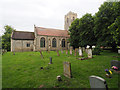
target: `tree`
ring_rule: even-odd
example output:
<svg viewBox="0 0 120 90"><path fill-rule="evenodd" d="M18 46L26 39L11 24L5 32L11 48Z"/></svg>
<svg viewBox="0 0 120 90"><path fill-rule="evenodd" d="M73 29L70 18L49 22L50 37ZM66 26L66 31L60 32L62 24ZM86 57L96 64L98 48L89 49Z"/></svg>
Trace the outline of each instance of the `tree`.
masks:
<svg viewBox="0 0 120 90"><path fill-rule="evenodd" d="M96 41L93 30L94 26L94 19L91 14L87 14L89 13L85 14L81 19L80 17L79 24L79 31L80 29L79 38L79 46L83 47L87 47L85 46L90 45L91 46L96 44Z"/></svg>
<svg viewBox="0 0 120 90"><path fill-rule="evenodd" d="M93 30L94 24L94 19L91 14L87 14L89 13L85 14L82 18L78 19L77 19L74 21L72 23L69 29L70 33L70 41L71 45L75 48L78 48L79 46L83 47L84 46L91 45L91 46L96 44L96 41Z"/></svg>
<svg viewBox="0 0 120 90"><path fill-rule="evenodd" d="M117 45L115 41L115 39L113 39L113 35L112 37L111 32L108 28L113 22L114 24L115 19L120 15L120 10L119 12L120 8L120 2L104 2L99 9L99 10L95 15L95 20L94 25L95 23L94 30L95 36L97 39L97 45L102 46L109 46L113 48L113 50L115 49Z"/></svg>
<svg viewBox="0 0 120 90"><path fill-rule="evenodd" d="M10 51L11 45L11 34L13 30L16 30L14 29L10 26L7 25L5 26L4 27L5 31L3 36L2 34L2 49L8 49L6 50Z"/></svg>
<svg viewBox="0 0 120 90"><path fill-rule="evenodd" d="M118 16L114 22L114 23L111 24L108 28L111 32L112 37L113 35L113 39L114 39L116 44L120 46L120 16Z"/></svg>

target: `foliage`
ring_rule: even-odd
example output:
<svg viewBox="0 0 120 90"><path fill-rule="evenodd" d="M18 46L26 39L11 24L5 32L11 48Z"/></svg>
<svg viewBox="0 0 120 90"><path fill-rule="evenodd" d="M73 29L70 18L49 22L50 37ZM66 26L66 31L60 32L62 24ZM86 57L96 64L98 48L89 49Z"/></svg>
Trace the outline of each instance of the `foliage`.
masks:
<svg viewBox="0 0 120 90"><path fill-rule="evenodd" d="M44 59L41 58L39 52L16 52L14 56L12 53L13 52L8 52L3 55L2 58L2 87L5 88L38 88L42 85L44 85L43 89L44 88L52 88L56 87L61 88L90 88L89 77L89 76L94 75L99 76L103 78L105 78L106 82L107 82L108 88L118 88L118 82L119 84L118 78L118 74L113 72L112 77L111 79L105 77L105 69L109 69L111 68L110 63L111 60L116 60L117 58L111 56L118 56L118 54L113 52L105 51L101 53L102 54L97 56L95 55L94 54L92 59L82 60L77 60L75 56L68 53L68 55L65 54L65 50L63 53L63 55L59 50L60 56L58 57L56 52L52 51L49 53L45 51L42 52ZM73 78L70 79L64 76L63 71L63 62L64 62L67 61L71 63L71 69ZM62 81L60 82L56 82L56 78L59 74L62 78ZM53 64L48 65L49 61L49 57L52 57L52 60ZM40 67L43 67L43 70L40 69ZM49 68L45 67L48 66Z"/></svg>
<svg viewBox="0 0 120 90"><path fill-rule="evenodd" d="M93 30L92 30L94 26L94 20L92 16L93 15L86 13L88 14L85 14L82 18L78 19L77 19L74 21L72 23L69 29L70 33L70 42L73 47L78 48L79 46L83 47L89 45L95 45L96 41L95 43L96 40L95 39Z"/></svg>
<svg viewBox="0 0 120 90"><path fill-rule="evenodd" d="M100 55L101 51L102 51L101 48L97 47L93 49L92 54L95 55Z"/></svg>
<svg viewBox="0 0 120 90"><path fill-rule="evenodd" d="M120 2L104 2L99 9L99 10L95 15L95 20L94 24L95 24L94 30L95 36L97 39L97 45L102 46L111 46L112 48L116 48L117 45L115 39L112 38L116 36L114 35L115 36L111 35L111 32L115 32L114 31L114 29L110 29L113 31L111 31L107 28L113 23L114 23L115 19L120 15Z"/></svg>
<svg viewBox="0 0 120 90"><path fill-rule="evenodd" d="M4 27L5 31L3 36L2 34L2 49L8 49L6 50L10 51L11 45L11 35L12 31L16 30L14 29L10 26L7 25L5 26Z"/></svg>

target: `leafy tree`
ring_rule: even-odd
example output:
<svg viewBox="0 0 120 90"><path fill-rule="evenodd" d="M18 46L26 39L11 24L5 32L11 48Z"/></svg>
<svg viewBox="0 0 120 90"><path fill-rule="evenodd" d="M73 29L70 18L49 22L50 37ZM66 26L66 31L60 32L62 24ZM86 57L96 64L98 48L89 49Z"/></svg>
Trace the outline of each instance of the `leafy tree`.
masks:
<svg viewBox="0 0 120 90"><path fill-rule="evenodd" d="M5 31L3 36L2 34L2 49L8 49L6 50L10 51L11 45L11 34L13 30L16 30L14 29L10 26L7 25L5 26L4 27Z"/></svg>
<svg viewBox="0 0 120 90"><path fill-rule="evenodd" d="M96 44L96 41L93 30L94 24L94 19L91 14L87 14L89 13L85 14L82 18L80 18L79 22L79 26L78 27L80 32L79 35L79 46L86 47L84 46L90 45L91 46Z"/></svg>
<svg viewBox="0 0 120 90"><path fill-rule="evenodd" d="M113 35L112 37L111 32L108 28L113 22L114 24L115 19L120 15L120 2L104 2L99 9L99 10L95 15L95 20L94 24L95 24L94 30L95 36L97 39L97 45L102 46L110 46L114 49L113 50L115 49L117 45L115 39L113 39Z"/></svg>
<svg viewBox="0 0 120 90"><path fill-rule="evenodd" d="M84 46L91 45L95 45L96 41L93 30L94 24L94 19L91 14L87 14L89 13L85 14L82 18L78 19L75 19L77 20L73 21L69 29L70 33L70 41L71 45L75 48L78 48L79 46L83 47Z"/></svg>
<svg viewBox="0 0 120 90"><path fill-rule="evenodd" d="M114 39L116 44L119 45L120 45L120 16L118 16L114 22L115 23L113 23L107 28L111 31L111 35L113 36L113 40Z"/></svg>

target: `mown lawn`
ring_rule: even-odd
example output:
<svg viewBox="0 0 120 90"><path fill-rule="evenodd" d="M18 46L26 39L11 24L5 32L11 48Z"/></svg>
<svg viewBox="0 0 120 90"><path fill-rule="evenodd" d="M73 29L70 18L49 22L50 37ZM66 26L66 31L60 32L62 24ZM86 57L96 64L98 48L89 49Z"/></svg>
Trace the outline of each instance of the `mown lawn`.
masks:
<svg viewBox="0 0 120 90"><path fill-rule="evenodd" d="M44 59L41 58L39 52L16 52L14 56L11 52L9 52L5 53L2 57L2 87L5 88L39 88L42 84L43 86L43 88L52 88L56 87L63 88L90 88L89 80L89 76L94 75L99 76L105 79L108 85L108 88L118 88L118 75L117 73L113 73L112 78L107 78L105 75L105 69L110 69L111 67L110 61L113 60L120 60L120 58L114 57L112 56L120 56L116 53L113 53L109 51L105 51L101 53L101 55L96 56L94 55L92 59L82 60L77 60L75 56L73 55L66 55L64 50L63 55L59 50L60 56L57 56L57 54L54 50L49 53L45 51L41 53L43 53ZM63 62L65 61L69 61L71 64L72 78L70 79L66 77L64 77L63 72ZM56 78L59 75L63 76L62 77L62 81L60 82L57 81ZM53 64L49 65L48 66L49 61L49 57L52 57ZM43 66L44 69L42 70L39 68Z"/></svg>

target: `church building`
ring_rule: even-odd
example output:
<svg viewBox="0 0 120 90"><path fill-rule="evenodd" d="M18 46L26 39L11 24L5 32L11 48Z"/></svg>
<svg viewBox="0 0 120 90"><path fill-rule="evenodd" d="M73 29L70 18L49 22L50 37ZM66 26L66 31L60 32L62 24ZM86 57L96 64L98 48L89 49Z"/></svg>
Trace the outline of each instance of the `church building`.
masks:
<svg viewBox="0 0 120 90"><path fill-rule="evenodd" d="M65 14L65 23L64 28L65 30L54 29L50 28L39 27L34 25L34 32L17 31L13 31L11 35L11 52L17 52L32 51L48 50L59 50L63 49L64 50L69 49L69 44L70 46L69 40L68 40L70 36L68 33L69 26L71 25L72 21L76 19L77 18L77 14L70 11L66 16Z"/></svg>

